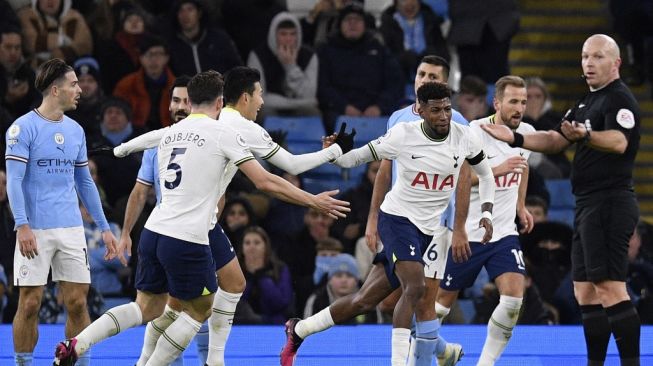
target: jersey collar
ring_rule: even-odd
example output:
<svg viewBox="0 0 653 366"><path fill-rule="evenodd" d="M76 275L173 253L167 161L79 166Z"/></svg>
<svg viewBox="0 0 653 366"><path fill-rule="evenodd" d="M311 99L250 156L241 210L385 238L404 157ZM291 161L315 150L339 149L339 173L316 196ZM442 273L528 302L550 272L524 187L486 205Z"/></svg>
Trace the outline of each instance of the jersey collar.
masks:
<svg viewBox="0 0 653 366"><path fill-rule="evenodd" d="M449 136L451 133L451 125L450 128L449 133L444 137L440 139L436 139L432 138L426 133L424 125L427 122L423 121L422 122L420 125L420 128L423 133L425 137L431 141L438 142L442 142L446 140Z"/></svg>

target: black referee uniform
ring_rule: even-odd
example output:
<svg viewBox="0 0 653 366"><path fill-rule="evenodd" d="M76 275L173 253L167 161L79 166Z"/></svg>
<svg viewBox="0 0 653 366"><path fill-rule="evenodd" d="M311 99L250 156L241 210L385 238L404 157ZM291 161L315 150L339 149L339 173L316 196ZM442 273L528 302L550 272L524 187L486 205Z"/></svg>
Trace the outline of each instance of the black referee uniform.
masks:
<svg viewBox="0 0 653 366"><path fill-rule="evenodd" d="M617 79L599 90L591 92L579 101L574 108L568 111L564 119L584 124L588 131L593 131L620 130L629 142L623 154L608 153L592 148L581 142L576 144L576 152L572 165L571 180L573 192L576 198L575 230L572 251L572 262L573 280L595 282L609 280L626 282L628 259L627 255L629 242L639 218L639 211L633 185L634 162L639 147L640 135L640 111L637 101L629 89L621 80ZM557 130L561 133L559 125Z"/></svg>

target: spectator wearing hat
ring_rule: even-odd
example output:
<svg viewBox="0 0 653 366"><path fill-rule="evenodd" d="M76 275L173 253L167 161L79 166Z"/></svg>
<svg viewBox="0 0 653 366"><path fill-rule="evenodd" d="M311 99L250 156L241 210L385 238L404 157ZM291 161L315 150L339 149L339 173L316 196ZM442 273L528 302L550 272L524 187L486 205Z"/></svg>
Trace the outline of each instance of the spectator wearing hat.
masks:
<svg viewBox="0 0 653 366"><path fill-rule="evenodd" d="M72 64L76 58L85 55L91 54L93 47L92 38L87 24L83 16L75 10L71 8L72 0L32 0L32 6L21 9L18 13L25 36L25 46L28 52L35 55L35 66L40 64L52 58L59 58L65 60L67 64Z"/></svg>
<svg viewBox="0 0 653 366"><path fill-rule="evenodd" d="M225 31L210 26L208 13L204 2L199 0L179 0L174 3L171 15L173 32L168 37L171 58L170 63L171 68L176 75L194 75L202 71L213 70L223 73L236 66L243 65L242 60L232 39Z"/></svg>
<svg viewBox="0 0 653 366"><path fill-rule="evenodd" d="M272 249L270 240L265 230L257 226L252 226L245 230L241 249L237 255L246 280L246 287L236 311L235 322L246 323L275 324L283 324L287 318L293 298L290 272L287 265L279 260Z"/></svg>
<svg viewBox="0 0 653 366"><path fill-rule="evenodd" d="M112 97L106 99L101 108L100 112L101 120L100 127L101 135L99 140L93 141L89 141L89 146L109 146L113 147L117 146L121 143L139 135L141 131L130 122L132 115L131 108L128 103L118 98ZM98 167L98 174L103 180L109 206L113 207L118 199L130 193L132 188L133 183L136 179L138 170L140 166L140 157L135 155L131 155L121 159L116 159L111 156L103 156L99 155L94 157Z"/></svg>
<svg viewBox="0 0 653 366"><path fill-rule="evenodd" d="M360 278L355 258L349 254L337 254L331 263L328 272L328 281L309 296L304 309L304 318L309 317L327 307L338 299L356 292L359 288ZM354 318L348 324L376 323L378 317L374 311Z"/></svg>
<svg viewBox="0 0 653 366"><path fill-rule="evenodd" d="M362 4L363 0L318 0L307 16L301 19L301 23L303 35L303 42L308 46L316 48L326 43L328 36L337 31L337 21L339 11L344 7L354 2ZM376 21L375 16L369 13L365 13L365 24L367 29L371 30L376 28Z"/></svg>
<svg viewBox="0 0 653 366"><path fill-rule="evenodd" d="M113 95L127 101L131 107L133 114L132 122L134 127L149 130L153 130L171 125L171 118L169 112L170 97L175 77L168 66L169 54L166 42L160 37L145 34L139 43L140 59L141 66L137 71L129 74L119 81L114 90Z"/></svg>
<svg viewBox="0 0 653 366"><path fill-rule="evenodd" d="M0 27L0 106L4 107L14 118L23 115L39 104L42 96L36 90L34 86L35 74L30 65L23 56L23 34L19 28L10 24L2 24ZM4 132L8 126L2 126L2 132Z"/></svg>
<svg viewBox="0 0 653 366"><path fill-rule="evenodd" d="M106 94L111 94L116 86L117 82L127 75L138 70L140 66L140 56L139 43L147 28L146 13L137 5L127 1L121 1L111 6L111 12L117 19L115 33L111 33L108 40L103 40L101 46L98 44L94 53L99 61L102 71L102 82L104 90Z"/></svg>
<svg viewBox="0 0 653 366"><path fill-rule="evenodd" d="M328 273L337 256L343 252L343 246L341 242L334 238L328 237L317 241L316 249L317 253L315 259L315 270L313 276L313 281L316 286L326 283Z"/></svg>
<svg viewBox="0 0 653 366"><path fill-rule="evenodd" d="M320 64L318 83L318 98L323 115L323 119L327 133L333 132L338 115L345 115L355 117L377 117L389 115L396 110L404 92L404 82L399 64L390 51L366 29L363 7L356 3L345 6L339 13L338 23L338 32L329 38L326 44L317 50Z"/></svg>
<svg viewBox="0 0 653 366"><path fill-rule="evenodd" d="M67 115L77 121L83 128L88 141L94 141L98 139L101 134L100 129L100 114L102 105L105 100L103 89L101 87L101 77L99 64L93 57L84 57L75 61L73 67L78 79L78 83L82 91L78 104L77 109L66 112Z"/></svg>

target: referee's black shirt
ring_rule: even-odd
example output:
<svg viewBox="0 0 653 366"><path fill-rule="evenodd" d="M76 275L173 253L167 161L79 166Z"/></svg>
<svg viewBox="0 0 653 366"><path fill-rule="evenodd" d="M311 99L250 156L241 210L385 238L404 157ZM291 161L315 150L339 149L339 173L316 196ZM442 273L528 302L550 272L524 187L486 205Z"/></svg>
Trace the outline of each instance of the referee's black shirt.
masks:
<svg viewBox="0 0 653 366"><path fill-rule="evenodd" d="M575 156L572 164L571 177L573 192L577 197L603 190L633 190L633 180L632 176L635 158L639 147L640 135L640 111L637 101L629 89L621 80L617 79L601 89L588 93L565 115L564 120L573 121L583 124L592 131L619 130L624 134L628 142L628 146L623 154L603 152L588 146L582 142L577 143ZM561 128L559 124L556 130L561 133Z"/></svg>

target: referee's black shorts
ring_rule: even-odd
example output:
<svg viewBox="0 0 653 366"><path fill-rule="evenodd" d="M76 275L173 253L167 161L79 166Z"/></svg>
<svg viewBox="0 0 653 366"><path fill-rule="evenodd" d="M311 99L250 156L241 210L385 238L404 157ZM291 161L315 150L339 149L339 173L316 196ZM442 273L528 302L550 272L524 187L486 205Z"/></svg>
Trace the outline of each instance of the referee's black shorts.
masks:
<svg viewBox="0 0 653 366"><path fill-rule="evenodd" d="M594 283L606 280L625 281L628 269L628 251L629 241L639 220L639 210L634 192L625 190L607 190L576 197L575 229L572 246L572 268L573 280L584 282L589 281Z"/></svg>

